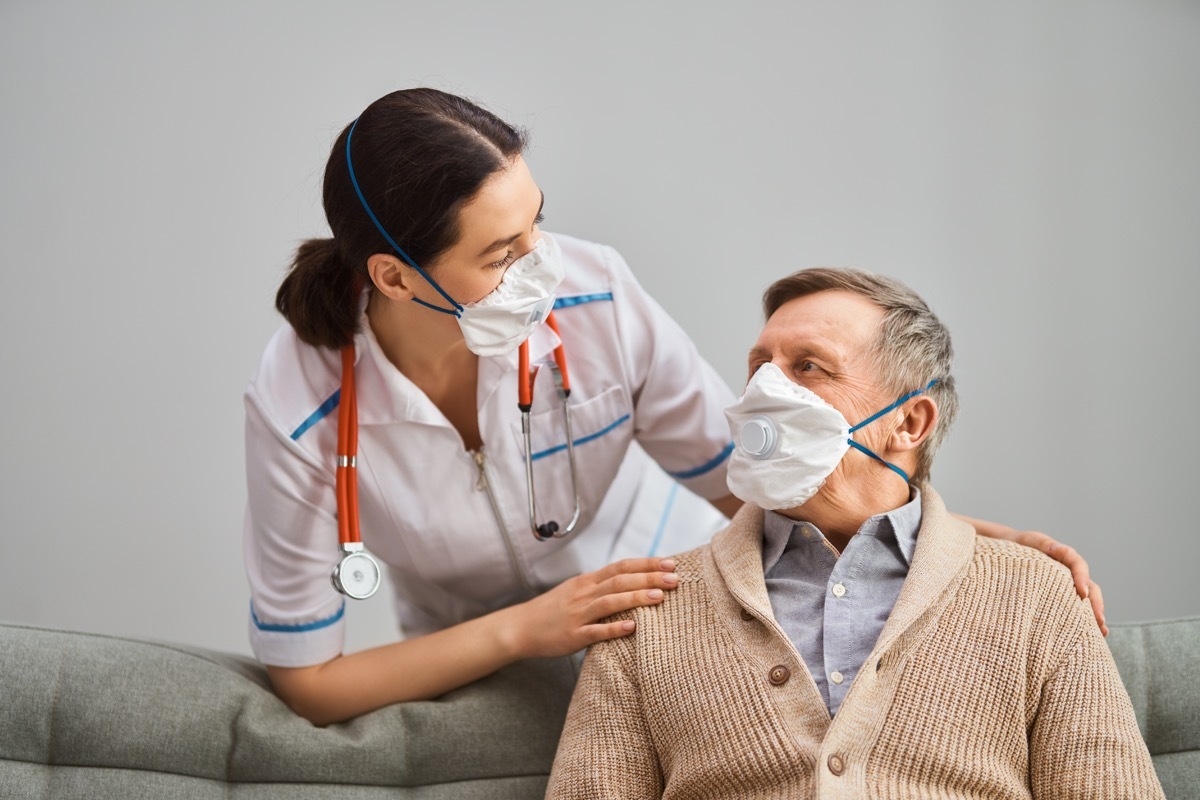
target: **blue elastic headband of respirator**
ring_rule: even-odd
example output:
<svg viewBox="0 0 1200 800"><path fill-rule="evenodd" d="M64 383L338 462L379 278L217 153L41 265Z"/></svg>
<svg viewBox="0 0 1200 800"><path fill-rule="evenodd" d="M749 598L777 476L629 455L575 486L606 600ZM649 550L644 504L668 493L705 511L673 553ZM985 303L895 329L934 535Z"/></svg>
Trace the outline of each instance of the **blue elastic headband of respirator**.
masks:
<svg viewBox="0 0 1200 800"><path fill-rule="evenodd" d="M361 116L352 125L347 135L346 150L346 159L350 179L359 200L372 222L391 247L453 306L452 310L436 306L414 297L414 301L433 310L459 317L464 307L455 301L393 240L370 207L358 183L351 159L351 142L353 133Z"/></svg>
<svg viewBox="0 0 1200 800"><path fill-rule="evenodd" d="M886 414L902 405L910 399L929 390L938 383L940 379L932 379L924 388L916 389L901 397L890 405L849 429L849 433L852 434ZM908 483L910 479L906 472L892 463L888 462L861 444L850 438L848 442L850 446L880 462L897 473Z"/></svg>

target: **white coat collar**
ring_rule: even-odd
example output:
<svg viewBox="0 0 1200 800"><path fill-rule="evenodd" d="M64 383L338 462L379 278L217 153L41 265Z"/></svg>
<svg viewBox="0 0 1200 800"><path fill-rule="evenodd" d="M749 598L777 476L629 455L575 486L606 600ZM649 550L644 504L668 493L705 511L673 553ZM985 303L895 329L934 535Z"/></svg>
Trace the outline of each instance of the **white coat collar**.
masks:
<svg viewBox="0 0 1200 800"><path fill-rule="evenodd" d="M358 420L360 425L389 424L404 422L444 426L450 423L422 390L390 362L378 342L365 315L365 299L360 309L360 332L355 336L356 352L355 376L358 405ZM504 376L517 370L519 354L515 351L502 356L479 358L477 400L480 407L501 384L509 385ZM561 341L548 325L539 325L530 336L530 363L535 364L546 361ZM517 403L516 387L512 386L512 404L515 411Z"/></svg>

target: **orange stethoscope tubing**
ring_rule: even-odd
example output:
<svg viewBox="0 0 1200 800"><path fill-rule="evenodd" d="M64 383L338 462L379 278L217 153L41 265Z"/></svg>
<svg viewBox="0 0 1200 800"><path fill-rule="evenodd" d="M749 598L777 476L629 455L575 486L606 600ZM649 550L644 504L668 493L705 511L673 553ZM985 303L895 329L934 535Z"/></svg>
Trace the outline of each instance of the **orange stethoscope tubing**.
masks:
<svg viewBox="0 0 1200 800"><path fill-rule="evenodd" d="M336 481L339 545L361 543L359 523L356 460L358 437L356 386L354 375L355 349L353 345L347 345L341 349L342 371L342 385L339 406L339 414Z"/></svg>
<svg viewBox="0 0 1200 800"><path fill-rule="evenodd" d="M331 582L337 591L354 599L366 599L376 592L381 582L381 569L372 556L364 551L360 536L357 488L356 456L358 437L356 392L354 377L355 349L352 344L342 348L342 387L339 401L337 458L335 476L340 559L331 574Z"/></svg>

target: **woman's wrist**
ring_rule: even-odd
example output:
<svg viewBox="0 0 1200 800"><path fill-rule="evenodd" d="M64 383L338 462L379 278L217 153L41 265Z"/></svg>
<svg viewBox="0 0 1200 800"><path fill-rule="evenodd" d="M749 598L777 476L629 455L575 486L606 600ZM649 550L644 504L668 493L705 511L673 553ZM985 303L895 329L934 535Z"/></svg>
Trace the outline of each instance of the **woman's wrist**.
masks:
<svg viewBox="0 0 1200 800"><path fill-rule="evenodd" d="M524 612L526 604L523 603L501 609L489 615L487 627L495 637L495 644L502 658L508 663L514 662L528 657L527 637L525 631L526 622Z"/></svg>

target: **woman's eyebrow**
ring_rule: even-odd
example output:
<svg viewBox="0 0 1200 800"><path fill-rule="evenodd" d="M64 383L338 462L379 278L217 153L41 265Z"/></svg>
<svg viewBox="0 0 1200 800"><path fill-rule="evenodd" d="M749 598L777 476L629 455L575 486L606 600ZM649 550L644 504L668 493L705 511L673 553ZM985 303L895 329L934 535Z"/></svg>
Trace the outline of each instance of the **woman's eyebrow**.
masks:
<svg viewBox="0 0 1200 800"><path fill-rule="evenodd" d="M484 250L480 252L477 258L481 258L503 247L506 247L521 236L521 232L509 237L498 239L487 246ZM541 196L541 201L538 208L537 216L541 214L544 207L544 192L540 192Z"/></svg>

